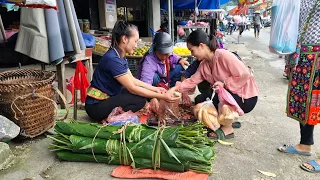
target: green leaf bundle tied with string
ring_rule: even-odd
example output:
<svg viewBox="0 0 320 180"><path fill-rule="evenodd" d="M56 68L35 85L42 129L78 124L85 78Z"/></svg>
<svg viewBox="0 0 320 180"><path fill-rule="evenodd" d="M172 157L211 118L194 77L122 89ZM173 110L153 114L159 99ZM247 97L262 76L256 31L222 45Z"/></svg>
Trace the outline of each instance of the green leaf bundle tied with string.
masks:
<svg viewBox="0 0 320 180"><path fill-rule="evenodd" d="M156 128L143 125L105 126L99 124L79 123L73 123L57 122L55 129L58 134L47 136L55 142L48 147L57 153L58 158L66 161L97 162L109 164L115 164L130 165L134 168L149 168L166 170L182 172L190 170L205 173L212 173L212 161L215 155L213 148L214 143L206 137L206 131L201 123L196 123L190 126L162 127Z"/></svg>

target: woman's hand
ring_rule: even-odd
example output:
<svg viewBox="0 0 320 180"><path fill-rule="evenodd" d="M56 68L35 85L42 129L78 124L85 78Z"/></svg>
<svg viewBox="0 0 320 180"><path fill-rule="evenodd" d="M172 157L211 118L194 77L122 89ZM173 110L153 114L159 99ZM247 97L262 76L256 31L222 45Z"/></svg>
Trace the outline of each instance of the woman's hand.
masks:
<svg viewBox="0 0 320 180"><path fill-rule="evenodd" d="M165 88L161 87L155 87L155 92L162 94L165 94L167 91Z"/></svg>
<svg viewBox="0 0 320 180"><path fill-rule="evenodd" d="M163 100L164 100L170 103L173 103L180 100L181 97L180 96L178 97L175 95L176 89L175 87L170 89L164 94Z"/></svg>
<svg viewBox="0 0 320 180"><path fill-rule="evenodd" d="M184 58L180 60L179 63L180 64L184 67L184 66L188 66L191 64L186 60L188 59Z"/></svg>
<svg viewBox="0 0 320 180"><path fill-rule="evenodd" d="M157 111L158 113L159 107L160 105L158 100L156 98L152 98L150 101L150 109L151 111L156 113Z"/></svg>
<svg viewBox="0 0 320 180"><path fill-rule="evenodd" d="M191 100L188 94L189 93L182 93L182 104L186 107L190 107L192 105Z"/></svg>
<svg viewBox="0 0 320 180"><path fill-rule="evenodd" d="M223 82L219 81L218 81L214 83L213 88L217 86L221 86L219 87L224 88L225 84Z"/></svg>

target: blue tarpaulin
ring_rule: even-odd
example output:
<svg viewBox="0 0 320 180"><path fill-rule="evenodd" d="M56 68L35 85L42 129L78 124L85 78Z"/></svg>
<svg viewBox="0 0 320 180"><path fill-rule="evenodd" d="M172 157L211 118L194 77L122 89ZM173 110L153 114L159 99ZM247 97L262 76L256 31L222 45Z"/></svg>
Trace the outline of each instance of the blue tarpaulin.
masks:
<svg viewBox="0 0 320 180"><path fill-rule="evenodd" d="M197 0L198 9L201 10L206 10L219 9L221 4L222 5L227 3L231 0ZM195 9L195 0L173 0L173 9ZM164 9L168 9L168 0L161 0L161 8Z"/></svg>

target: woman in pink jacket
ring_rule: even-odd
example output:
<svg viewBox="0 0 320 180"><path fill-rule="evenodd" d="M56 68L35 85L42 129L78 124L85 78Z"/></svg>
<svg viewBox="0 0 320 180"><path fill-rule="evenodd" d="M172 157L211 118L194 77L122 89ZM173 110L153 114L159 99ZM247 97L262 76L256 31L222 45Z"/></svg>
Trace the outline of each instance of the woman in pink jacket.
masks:
<svg viewBox="0 0 320 180"><path fill-rule="evenodd" d="M210 39L206 33L200 30L196 30L191 33L187 39L187 45L193 56L194 56L200 61L202 61L199 66L196 73L182 82L178 82L174 88L179 92L183 93L192 90L200 83L205 80L209 82L213 86L220 86L228 90L245 113L252 111L256 104L258 99L259 91L252 74L249 68L232 53L224 49L218 49L216 37ZM210 136L221 139L226 139L234 137L232 125L228 126L223 126L216 131L208 134ZM207 97L211 97L211 94L200 94L195 101L196 104L205 101ZM219 102L217 94L214 96L213 103L217 109Z"/></svg>

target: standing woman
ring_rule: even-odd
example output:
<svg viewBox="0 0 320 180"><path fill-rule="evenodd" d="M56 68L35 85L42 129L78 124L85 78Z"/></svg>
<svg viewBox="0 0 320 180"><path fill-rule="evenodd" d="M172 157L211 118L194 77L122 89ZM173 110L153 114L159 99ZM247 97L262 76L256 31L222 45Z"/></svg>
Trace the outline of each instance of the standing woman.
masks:
<svg viewBox="0 0 320 180"><path fill-rule="evenodd" d="M293 71L291 74L288 94L287 115L292 118L300 122L300 143L295 145L285 145L277 149L280 151L286 153L292 153L307 156L311 156L311 147L314 143L313 134L314 130L314 126L307 123L308 120L320 120L319 112L314 112L310 111L310 107L320 106L319 100L314 92L320 89L320 32L319 28L320 16L320 0L301 0L300 17L300 22L298 42L301 46L295 54L287 60L287 68L290 63ZM301 165L301 168L307 171L320 173L320 159L312 160Z"/></svg>
<svg viewBox="0 0 320 180"><path fill-rule="evenodd" d="M248 67L232 53L224 49L217 49L217 41L215 37L209 38L207 34L199 29L191 33L187 39L187 45L193 56L194 56L201 62L195 74L182 82L177 82L176 86L172 89L182 93L187 92L191 90L200 83L205 80L209 82L213 86L219 86L224 88L229 91L238 104L245 113L252 111L256 104L258 99L259 91L252 74ZM214 132L210 133L209 136L221 139L232 138L234 137L232 125L232 121L230 124L223 126ZM211 97L211 94L204 93L196 97L196 104L200 103L206 100L207 97ZM219 101L217 94L213 98L213 103L218 110Z"/></svg>
<svg viewBox="0 0 320 180"><path fill-rule="evenodd" d="M259 12L255 12L254 19L254 35L256 39L258 37L259 39L260 29L260 24L262 27L262 19Z"/></svg>
<svg viewBox="0 0 320 180"><path fill-rule="evenodd" d="M115 107L122 107L125 112L131 110L134 112L138 111L144 107L146 103L146 98L155 98L162 99L169 102L173 102L179 98L173 97L173 93L162 88L154 87L134 78L128 68L128 63L125 57L126 53L132 54L137 46L137 42L139 39L139 33L137 27L124 21L118 21L115 25L112 31L112 46L100 60L98 65L94 71L93 78L91 85L88 89L85 107L87 113L92 120L100 121L106 118Z"/></svg>

